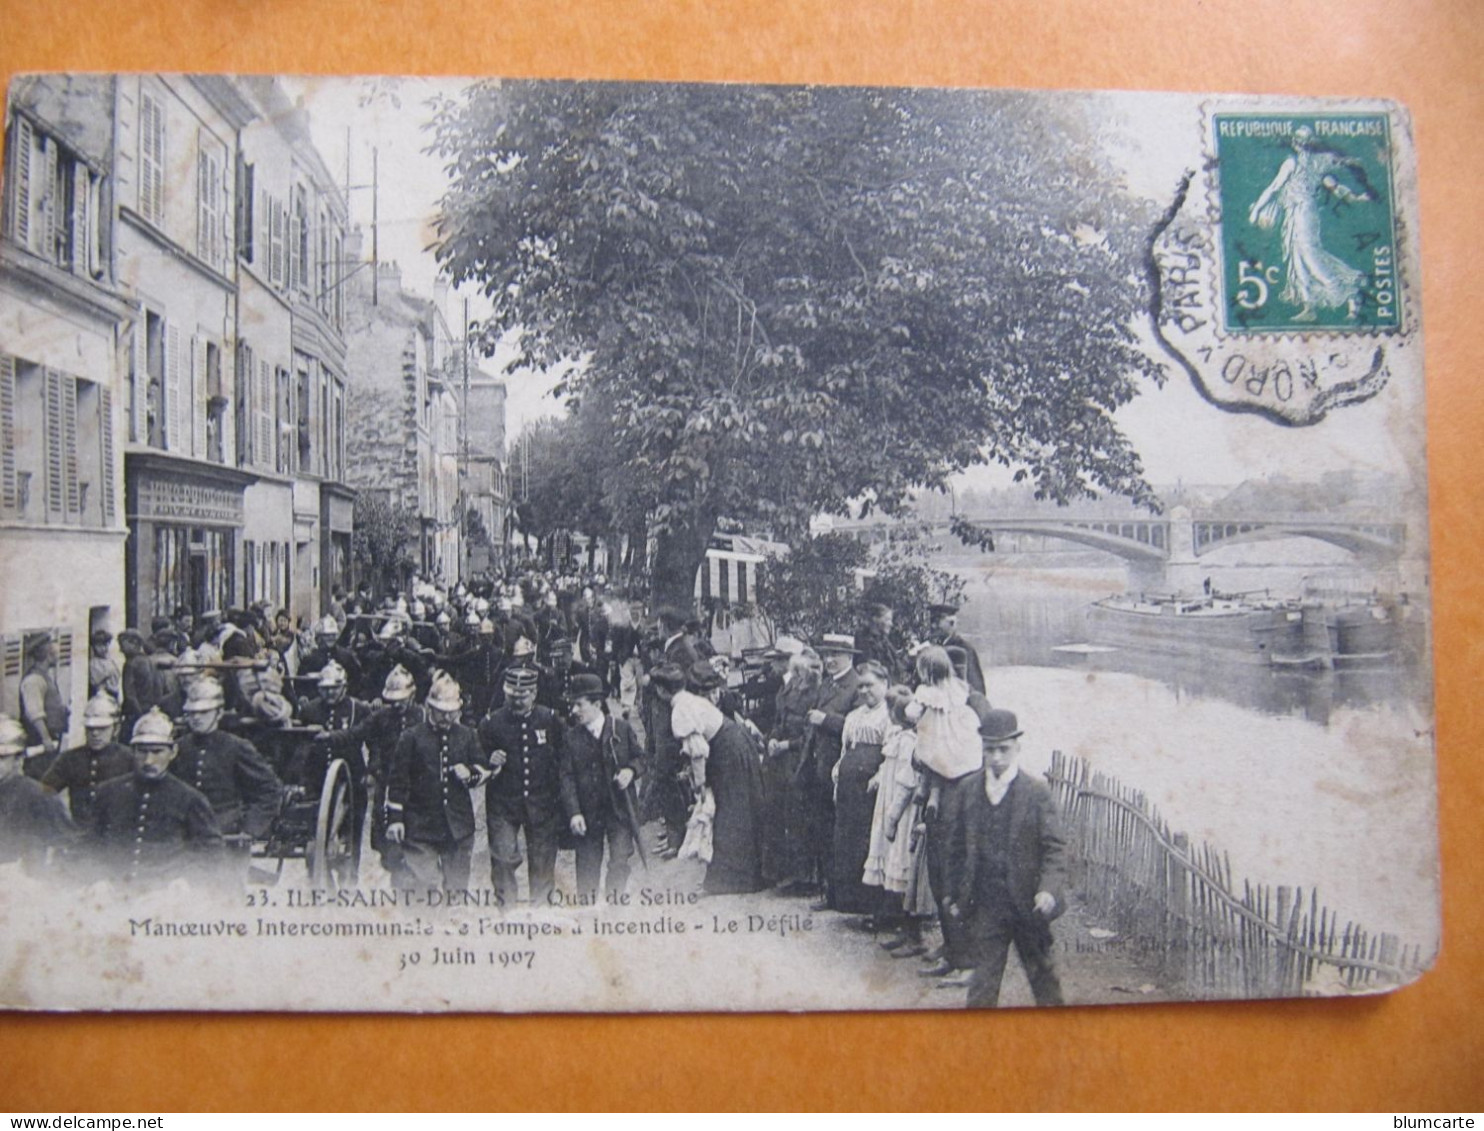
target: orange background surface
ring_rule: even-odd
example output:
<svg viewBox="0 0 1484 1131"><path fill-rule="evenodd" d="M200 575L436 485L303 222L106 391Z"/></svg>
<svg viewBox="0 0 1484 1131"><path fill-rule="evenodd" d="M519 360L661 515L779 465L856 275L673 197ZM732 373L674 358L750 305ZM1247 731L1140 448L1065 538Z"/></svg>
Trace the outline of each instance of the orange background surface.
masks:
<svg viewBox="0 0 1484 1131"><path fill-rule="evenodd" d="M1390 2L1026 0L798 0L424 3L417 0L68 0L6 0L0 23L0 80L22 70L166 70L435 74L1224 91L1392 97L1411 106L1420 149L1441 827L1445 889L1444 954L1421 983L1381 999L968 1013L785 1016L453 1017L247 1015L7 1016L0 1020L0 1108L53 1112L266 1109L458 1109L631 1107L965 1107L1003 1109L1367 1109L1419 1112L1484 1107L1484 947L1480 947L1484 716L1474 684L1484 652L1484 510L1477 481L1484 414L1480 243L1484 174L1484 10L1477 0Z"/></svg>

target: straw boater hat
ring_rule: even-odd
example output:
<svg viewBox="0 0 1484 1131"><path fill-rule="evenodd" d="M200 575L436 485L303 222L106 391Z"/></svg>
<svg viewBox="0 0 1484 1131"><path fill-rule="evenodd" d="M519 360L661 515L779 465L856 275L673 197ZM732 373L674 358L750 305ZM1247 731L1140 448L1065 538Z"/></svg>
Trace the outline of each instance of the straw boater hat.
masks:
<svg viewBox="0 0 1484 1131"><path fill-rule="evenodd" d="M221 709L225 706L225 698L222 686L214 679L203 677L195 680L190 684L183 710L187 712Z"/></svg>
<svg viewBox="0 0 1484 1131"><path fill-rule="evenodd" d="M7 715L0 715L0 756L12 756L25 754L26 738L24 727L15 719Z"/></svg>
<svg viewBox="0 0 1484 1131"><path fill-rule="evenodd" d="M347 674L344 668L335 661L330 661L319 672L317 684L320 688L343 686L347 684Z"/></svg>
<svg viewBox="0 0 1484 1131"><path fill-rule="evenodd" d="M410 672L399 663L388 675L385 682L381 698L387 702L401 702L412 698L415 693L416 687L415 682Z"/></svg>
<svg viewBox="0 0 1484 1131"><path fill-rule="evenodd" d="M448 673L440 671L434 677L426 705L433 710L449 712L460 710L464 706L459 685Z"/></svg>
<svg viewBox="0 0 1484 1131"><path fill-rule="evenodd" d="M131 738L131 743L136 746L165 746L174 744L174 729L170 718L156 706L141 717L135 725Z"/></svg>
<svg viewBox="0 0 1484 1131"><path fill-rule="evenodd" d="M948 615L954 615L958 613L960 606L950 603L935 603L929 605L929 615L936 620Z"/></svg>
<svg viewBox="0 0 1484 1131"><path fill-rule="evenodd" d="M815 644L815 650L822 655L830 653L843 654L856 654L857 650L853 634L843 633L824 633Z"/></svg>
<svg viewBox="0 0 1484 1131"><path fill-rule="evenodd" d="M98 728L111 727L119 721L119 710L117 702L108 694L100 693L91 698L85 706L82 722L85 728Z"/></svg>

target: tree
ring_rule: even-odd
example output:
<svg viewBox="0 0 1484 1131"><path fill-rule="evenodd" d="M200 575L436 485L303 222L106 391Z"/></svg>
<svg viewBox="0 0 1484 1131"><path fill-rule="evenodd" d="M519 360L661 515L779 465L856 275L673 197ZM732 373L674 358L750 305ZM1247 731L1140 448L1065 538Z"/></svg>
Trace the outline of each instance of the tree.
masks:
<svg viewBox="0 0 1484 1131"><path fill-rule="evenodd" d="M354 524L352 550L358 578L371 581L382 592L401 587L418 564L414 553L419 533L419 523L416 513L405 507L389 502L382 492L362 491L357 494L354 506Z"/></svg>
<svg viewBox="0 0 1484 1131"><path fill-rule="evenodd" d="M480 284L496 308L478 336L487 353L507 332L519 332L523 362L542 367L578 360L559 388L604 434L604 502L621 526L644 520L658 541L652 582L659 599L686 601L717 518L727 515L797 540L815 512L842 513L854 499L896 513L914 486L936 487L969 464L997 461L1056 501L1110 490L1153 505L1138 456L1111 417L1157 369L1132 336L1144 288L1139 256L1148 216L1110 186L1079 100L989 92L510 82L477 85L435 107L431 150L445 159L451 186L442 201L435 252L456 281Z"/></svg>

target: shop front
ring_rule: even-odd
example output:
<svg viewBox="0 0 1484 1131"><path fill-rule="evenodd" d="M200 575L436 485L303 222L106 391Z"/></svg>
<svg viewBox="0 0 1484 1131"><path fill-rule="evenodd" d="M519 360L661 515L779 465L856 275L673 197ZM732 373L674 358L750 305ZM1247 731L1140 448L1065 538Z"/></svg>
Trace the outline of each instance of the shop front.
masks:
<svg viewBox="0 0 1484 1131"><path fill-rule="evenodd" d="M127 456L125 483L126 513L130 531L126 548L128 623L148 632L152 618L185 609L197 618L208 609L223 610L239 602L238 568L244 522L244 492L257 478L233 469L180 460L161 454L132 452Z"/></svg>

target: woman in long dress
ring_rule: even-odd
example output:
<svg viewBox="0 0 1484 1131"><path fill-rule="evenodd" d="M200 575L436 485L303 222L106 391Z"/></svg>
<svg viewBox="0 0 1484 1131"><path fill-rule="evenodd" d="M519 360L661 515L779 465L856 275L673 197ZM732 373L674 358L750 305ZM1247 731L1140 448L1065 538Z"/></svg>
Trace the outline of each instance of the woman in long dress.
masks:
<svg viewBox="0 0 1484 1131"><path fill-rule="evenodd" d="M1342 157L1313 147L1311 130L1301 125L1293 134L1293 154L1285 159L1273 180L1249 209L1249 222L1262 229L1271 229L1279 217L1287 276L1281 299L1301 308L1292 321L1312 321L1318 318L1314 307L1345 308L1349 320L1358 317L1360 298L1366 275L1323 248L1320 209L1330 195L1339 200L1360 202L1371 199L1366 191L1355 192L1339 181L1335 175L1349 167Z"/></svg>
<svg viewBox="0 0 1484 1131"><path fill-rule="evenodd" d="M831 889L835 909L843 912L875 916L883 909L882 892L863 883L863 876L869 849L876 800L871 786L882 763L884 745L891 722L885 699L888 682L887 670L877 661L866 661L856 668L862 702L846 716L842 733L842 754L834 769L835 811Z"/></svg>
<svg viewBox="0 0 1484 1131"><path fill-rule="evenodd" d="M895 685L886 695L892 723L883 747L883 761L873 781L875 801L870 845L863 876L863 883L884 890L882 927L896 927L896 934L880 944L899 959L924 954L921 929L923 919L936 912L926 872L922 830L918 828L922 806L918 795L923 775L915 764L916 734L906 717L905 706L913 700L911 688Z"/></svg>
<svg viewBox="0 0 1484 1131"><path fill-rule="evenodd" d="M708 894L754 892L763 889L763 784L760 751L751 736L715 704L723 688L722 678L707 662L699 661L689 670L687 691L677 694L672 705L672 732L691 756L698 812L710 816L711 855L703 886ZM705 813L713 805L714 813Z"/></svg>

